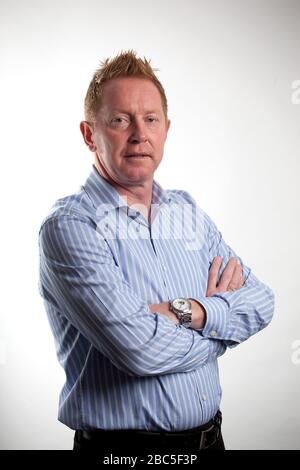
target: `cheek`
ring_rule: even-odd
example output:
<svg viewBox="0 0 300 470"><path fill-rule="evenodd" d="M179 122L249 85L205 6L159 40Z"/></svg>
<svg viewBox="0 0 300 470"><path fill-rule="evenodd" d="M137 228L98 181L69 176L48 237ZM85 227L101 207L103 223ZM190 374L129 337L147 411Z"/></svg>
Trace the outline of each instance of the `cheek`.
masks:
<svg viewBox="0 0 300 470"><path fill-rule="evenodd" d="M108 136L108 137L105 142L105 145L107 150L112 156L117 157L124 147L124 137L120 135L114 135L112 136Z"/></svg>
<svg viewBox="0 0 300 470"><path fill-rule="evenodd" d="M166 140L166 136L163 132L158 138L157 141L157 145L160 150L163 150L164 149L164 145Z"/></svg>
<svg viewBox="0 0 300 470"><path fill-rule="evenodd" d="M103 159L104 160L108 162L110 160L114 158L115 148L115 146L111 139L107 139L104 135L104 137L98 139L97 143L97 147L100 154Z"/></svg>
<svg viewBox="0 0 300 470"><path fill-rule="evenodd" d="M94 135L94 142L97 148L98 151L102 156L105 152L105 141L103 137L103 136L96 135L95 137Z"/></svg>

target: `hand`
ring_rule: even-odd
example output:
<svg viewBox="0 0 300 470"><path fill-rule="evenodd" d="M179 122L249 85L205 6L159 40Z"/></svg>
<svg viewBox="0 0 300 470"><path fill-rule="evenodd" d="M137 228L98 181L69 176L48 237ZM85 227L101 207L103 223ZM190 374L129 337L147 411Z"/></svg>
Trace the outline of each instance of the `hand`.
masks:
<svg viewBox="0 0 300 470"><path fill-rule="evenodd" d="M198 303L199 302L194 299L190 298L189 300L191 301L192 307L192 317L191 328L194 329L202 329L204 326L206 322L206 311L202 305Z"/></svg>
<svg viewBox="0 0 300 470"><path fill-rule="evenodd" d="M217 282L219 272L222 262L222 258L218 256L214 258L211 268L209 271L207 291L206 292L206 297L211 296L217 292L221 292L233 290L241 288L245 281L244 277L242 275L242 267L238 263L236 258L230 258L223 272L218 285ZM204 327L206 320L206 312L202 305L192 299L190 299L192 303L192 321L191 328L196 329L200 329Z"/></svg>
<svg viewBox="0 0 300 470"><path fill-rule="evenodd" d="M149 304L149 308L152 313L159 313L163 315L176 324L179 324L179 321L175 313L170 310L168 301L163 302L158 304Z"/></svg>
<svg viewBox="0 0 300 470"><path fill-rule="evenodd" d="M206 319L206 314L205 310L197 301L193 299L189 299L192 305L192 321L191 328L198 329L202 328L205 323ZM169 302L163 302L159 304L149 304L149 308L152 313L158 313L166 317L175 324L178 325L179 323L178 317L176 315L169 307Z"/></svg>
<svg viewBox="0 0 300 470"><path fill-rule="evenodd" d="M214 295L215 293L233 290L239 289L244 285L245 279L242 274L242 266L238 263L236 258L231 257L228 262L220 278L219 282L217 282L218 278L219 271L222 263L222 259L220 256L216 256L214 259L209 272L208 280L208 284L206 294L207 297Z"/></svg>

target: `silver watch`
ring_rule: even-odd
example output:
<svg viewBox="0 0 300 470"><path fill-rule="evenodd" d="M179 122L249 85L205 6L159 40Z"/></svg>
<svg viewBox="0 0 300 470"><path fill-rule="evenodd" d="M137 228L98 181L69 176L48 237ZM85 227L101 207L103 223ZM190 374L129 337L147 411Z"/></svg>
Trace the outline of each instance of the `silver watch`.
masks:
<svg viewBox="0 0 300 470"><path fill-rule="evenodd" d="M171 301L170 302L170 308L176 315L179 320L180 325L184 326L184 327L188 328L191 326L192 318L192 305L190 300L186 298L177 298Z"/></svg>

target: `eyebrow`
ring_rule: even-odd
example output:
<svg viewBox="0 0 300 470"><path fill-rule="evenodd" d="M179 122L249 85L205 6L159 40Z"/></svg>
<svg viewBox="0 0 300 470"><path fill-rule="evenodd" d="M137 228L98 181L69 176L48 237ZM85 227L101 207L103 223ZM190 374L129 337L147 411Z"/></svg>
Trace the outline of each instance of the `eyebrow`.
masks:
<svg viewBox="0 0 300 470"><path fill-rule="evenodd" d="M132 113L126 110L118 109L113 109L111 112L111 114L116 113L120 113L124 114L131 115ZM159 112L159 110L150 110L148 111L147 111L143 114L158 114Z"/></svg>

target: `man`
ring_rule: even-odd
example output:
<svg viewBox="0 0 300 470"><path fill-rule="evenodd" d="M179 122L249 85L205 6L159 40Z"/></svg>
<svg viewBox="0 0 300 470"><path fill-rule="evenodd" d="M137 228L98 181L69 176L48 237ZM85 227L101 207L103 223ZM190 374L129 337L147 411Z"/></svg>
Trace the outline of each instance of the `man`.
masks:
<svg viewBox="0 0 300 470"><path fill-rule="evenodd" d="M54 336L59 360L66 373L66 382L60 395L59 420L75 431L74 448L136 455L144 451L189 453L204 449L224 449L221 432L220 389L217 359L229 347L234 347L266 326L271 320L274 302L272 291L255 277L251 271L224 241L216 226L186 191L164 190L154 179L154 174L161 161L170 124L165 93L148 61L137 57L132 50L104 62L94 75L85 98L85 119L80 126L85 142L94 155L93 169L84 186L75 194L59 200L43 222L40 233L40 288Z"/></svg>

